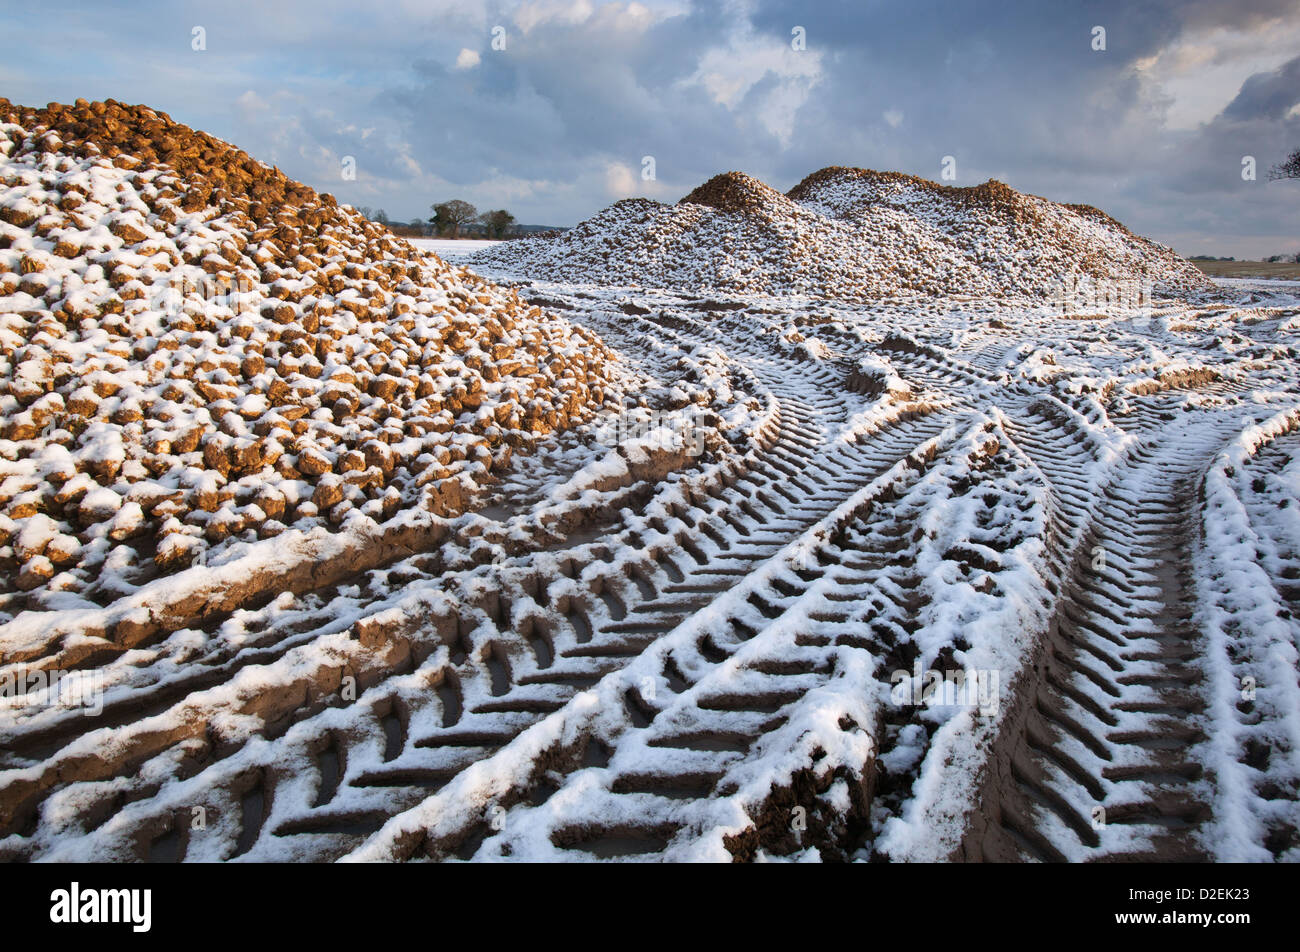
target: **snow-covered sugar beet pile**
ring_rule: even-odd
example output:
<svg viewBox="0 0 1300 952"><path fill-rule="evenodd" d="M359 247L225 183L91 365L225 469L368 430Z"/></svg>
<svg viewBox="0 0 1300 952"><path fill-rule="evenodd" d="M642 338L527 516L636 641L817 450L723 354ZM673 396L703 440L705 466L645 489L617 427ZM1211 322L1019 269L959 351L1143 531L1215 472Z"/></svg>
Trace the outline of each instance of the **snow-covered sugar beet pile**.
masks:
<svg viewBox="0 0 1300 952"><path fill-rule="evenodd" d="M538 279L643 288L706 289L745 294L795 294L812 298L857 301L951 297L1035 300L1097 297L1096 287L1115 298L1208 290L1210 283L1196 268L1165 247L1135 235L1095 208L1057 204L992 181L972 188L948 187L907 175L834 167L815 172L785 195L737 171L716 176L672 206L646 199L624 199L561 235L511 241L478 253L470 260L486 269Z"/></svg>
<svg viewBox="0 0 1300 952"><path fill-rule="evenodd" d="M512 450L589 416L607 397L610 354L590 332L521 302L515 294L413 248L357 214L228 145L144 107L99 102L30 110L0 100L0 603L0 619L26 607L73 607L77 597L102 605L157 576L211 559L230 544L347 525L355 517L379 523L405 510L458 514L487 475L508 465Z"/></svg>

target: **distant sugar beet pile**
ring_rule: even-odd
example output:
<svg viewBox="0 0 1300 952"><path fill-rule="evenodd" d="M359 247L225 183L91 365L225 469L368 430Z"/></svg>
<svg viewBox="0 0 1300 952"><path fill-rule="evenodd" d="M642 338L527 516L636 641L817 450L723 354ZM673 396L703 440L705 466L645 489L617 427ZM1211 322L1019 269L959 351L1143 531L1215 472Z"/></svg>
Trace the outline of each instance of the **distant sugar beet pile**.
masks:
<svg viewBox="0 0 1300 952"><path fill-rule="evenodd" d="M672 206L645 199L622 200L560 236L519 240L486 250L470 259L471 264L542 279L596 284L764 294L793 294L847 301L965 297L1040 302L1071 296L1088 287L1099 297L1135 285L1168 295L1204 291L1212 286L1201 272L1168 248L1135 235L1114 219L1091 207L1059 204L992 182L969 188L950 187L903 174L834 167L811 174L785 196L742 172L719 174Z"/></svg>
<svg viewBox="0 0 1300 952"><path fill-rule="evenodd" d="M150 109L111 101L32 109L0 103L0 591L55 589L83 594L127 580L138 582L203 560L206 548L229 539L255 541L294 528L340 526L359 514L379 521L409 507L456 515L484 475L507 464L512 448L589 416L608 394L611 353L590 332L522 303L516 295L417 250L359 215L229 145Z"/></svg>

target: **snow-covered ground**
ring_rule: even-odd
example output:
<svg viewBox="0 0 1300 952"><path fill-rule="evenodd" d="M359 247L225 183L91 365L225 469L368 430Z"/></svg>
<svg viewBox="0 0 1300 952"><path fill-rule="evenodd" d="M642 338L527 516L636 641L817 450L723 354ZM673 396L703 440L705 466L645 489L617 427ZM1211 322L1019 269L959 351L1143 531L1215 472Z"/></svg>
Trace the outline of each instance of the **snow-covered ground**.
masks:
<svg viewBox="0 0 1300 952"><path fill-rule="evenodd" d="M457 520L439 548L395 557L345 584L279 597L140 646L104 665L103 707L121 726L101 730L74 708L26 708L6 714L0 792L20 822L0 843L6 855L55 859L542 859L1093 858L1106 855L1295 860L1300 713L1293 699L1300 618L1297 450L1299 309L1290 295L1102 318L980 304L863 308L536 282L518 291L599 334L648 385L666 387L658 417L629 438L612 418L548 438L506 472L480 513ZM200 805L209 813L205 832L171 827L171 818ZM684 453L696 426L708 434L700 454ZM132 758L139 770L80 766ZM673 407L672 380L694 387Z"/></svg>
<svg viewBox="0 0 1300 952"><path fill-rule="evenodd" d="M442 239L412 238L407 240L413 245L424 250L432 252L447 261L458 261L471 255L502 243L494 240L464 239Z"/></svg>
<svg viewBox="0 0 1300 952"><path fill-rule="evenodd" d="M1234 288L1258 286L1267 289L1281 289L1300 288L1300 280L1277 278L1230 278L1216 277L1212 279L1218 285Z"/></svg>

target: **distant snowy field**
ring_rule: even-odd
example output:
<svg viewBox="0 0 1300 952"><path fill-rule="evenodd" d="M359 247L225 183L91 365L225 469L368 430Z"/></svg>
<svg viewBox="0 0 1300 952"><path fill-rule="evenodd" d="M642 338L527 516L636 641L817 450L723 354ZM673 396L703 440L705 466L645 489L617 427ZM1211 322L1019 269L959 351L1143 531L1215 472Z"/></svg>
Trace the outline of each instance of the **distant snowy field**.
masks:
<svg viewBox="0 0 1300 952"><path fill-rule="evenodd" d="M1214 277L1213 281L1217 284L1226 287L1248 287L1258 285L1269 289L1292 288L1300 288L1300 280L1273 278L1262 278L1258 277L1246 278L1234 278ZM482 244L494 244L494 242L482 242Z"/></svg>
<svg viewBox="0 0 1300 952"><path fill-rule="evenodd" d="M466 239L462 240L446 239L407 239L415 246L434 253L444 260L460 260L480 251L501 243L500 241Z"/></svg>

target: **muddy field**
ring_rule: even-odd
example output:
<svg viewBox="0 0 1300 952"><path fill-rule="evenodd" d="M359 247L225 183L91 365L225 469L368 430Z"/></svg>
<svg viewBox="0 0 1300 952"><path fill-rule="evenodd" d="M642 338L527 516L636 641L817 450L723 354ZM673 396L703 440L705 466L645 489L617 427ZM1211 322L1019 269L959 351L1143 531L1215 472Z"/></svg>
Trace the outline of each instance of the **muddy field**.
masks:
<svg viewBox="0 0 1300 952"><path fill-rule="evenodd" d="M1300 264L1294 263L1271 262L1229 261L1193 261L1192 264L1208 275L1215 277L1265 279L1300 280Z"/></svg>
<svg viewBox="0 0 1300 952"><path fill-rule="evenodd" d="M697 455L675 453L612 482L591 481L618 415L559 436L505 474L483 509L452 524L447 542L333 584L206 617L201 627L142 644L109 666L102 719L49 709L8 724L0 789L6 822L0 847L10 858L330 860L343 859L942 859L1294 859L1296 847L1295 648L1300 608L1295 355L1300 306L1258 291L1256 302L1084 319L980 307L866 311L660 293L629 295L578 286L535 285L517 291L598 334L647 379L713 376L719 441ZM967 694L925 696L925 677L965 671Z"/></svg>

